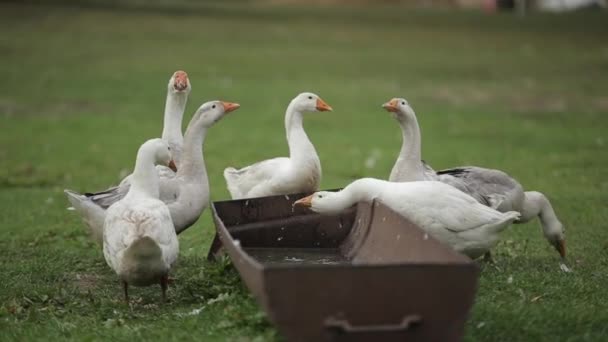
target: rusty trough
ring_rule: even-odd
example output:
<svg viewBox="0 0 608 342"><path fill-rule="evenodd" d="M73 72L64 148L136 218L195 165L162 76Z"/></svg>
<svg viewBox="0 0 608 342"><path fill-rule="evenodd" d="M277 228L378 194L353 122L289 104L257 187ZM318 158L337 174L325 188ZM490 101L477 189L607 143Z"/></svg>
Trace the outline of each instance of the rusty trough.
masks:
<svg viewBox="0 0 608 342"><path fill-rule="evenodd" d="M292 204L305 194L214 202L212 208L217 234L209 254L212 259L223 246L248 288L284 337L290 341L457 341L463 337L464 326L476 292L478 269L475 263L429 236L425 232L380 203L360 203L338 215L326 216L313 213L303 208L292 208Z"/></svg>

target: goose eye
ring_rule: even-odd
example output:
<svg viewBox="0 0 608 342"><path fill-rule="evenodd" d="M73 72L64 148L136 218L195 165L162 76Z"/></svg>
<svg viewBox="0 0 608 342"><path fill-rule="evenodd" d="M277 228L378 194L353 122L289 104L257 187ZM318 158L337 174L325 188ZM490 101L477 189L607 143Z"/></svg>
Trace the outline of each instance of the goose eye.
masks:
<svg viewBox="0 0 608 342"><path fill-rule="evenodd" d="M405 102L400 103L403 105L405 105Z"/></svg>
<svg viewBox="0 0 608 342"><path fill-rule="evenodd" d="M216 105L214 105L213 104L212 109L215 109L216 107Z"/></svg>
<svg viewBox="0 0 608 342"><path fill-rule="evenodd" d="M312 96L309 96L308 99L312 100L313 99Z"/></svg>

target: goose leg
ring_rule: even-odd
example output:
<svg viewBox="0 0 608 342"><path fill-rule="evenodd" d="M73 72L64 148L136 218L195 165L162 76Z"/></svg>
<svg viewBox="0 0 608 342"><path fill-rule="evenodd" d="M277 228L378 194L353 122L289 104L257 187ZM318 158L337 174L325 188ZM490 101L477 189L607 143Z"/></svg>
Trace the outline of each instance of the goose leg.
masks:
<svg viewBox="0 0 608 342"><path fill-rule="evenodd" d="M491 253L490 250L483 255L483 261L488 263L493 264L495 263Z"/></svg>
<svg viewBox="0 0 608 342"><path fill-rule="evenodd" d="M122 281L122 282L124 293L125 302L128 304L129 303L128 288L128 283L126 281Z"/></svg>
<svg viewBox="0 0 608 342"><path fill-rule="evenodd" d="M166 293L168 286L168 275L166 275L160 278L160 284L162 292L162 298L163 302L166 302L167 300Z"/></svg>

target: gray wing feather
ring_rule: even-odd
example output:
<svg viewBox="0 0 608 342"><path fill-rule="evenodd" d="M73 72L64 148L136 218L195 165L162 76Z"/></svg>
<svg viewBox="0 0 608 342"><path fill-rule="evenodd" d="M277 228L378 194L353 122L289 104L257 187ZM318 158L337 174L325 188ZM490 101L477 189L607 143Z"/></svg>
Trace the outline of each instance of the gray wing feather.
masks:
<svg viewBox="0 0 608 342"><path fill-rule="evenodd" d="M499 170L482 168L473 166L465 166L456 168L436 171L440 181L449 184L470 195L483 204L494 208L502 212L511 211L509 210L521 211L521 204L523 200L523 187L514 179L504 172Z"/></svg>

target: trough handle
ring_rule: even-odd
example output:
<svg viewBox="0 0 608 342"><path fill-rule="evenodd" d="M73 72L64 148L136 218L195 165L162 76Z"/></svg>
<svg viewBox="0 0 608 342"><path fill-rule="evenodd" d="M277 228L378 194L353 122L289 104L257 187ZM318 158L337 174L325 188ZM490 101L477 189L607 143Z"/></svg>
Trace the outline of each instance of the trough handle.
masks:
<svg viewBox="0 0 608 342"><path fill-rule="evenodd" d="M336 334L361 333L393 332L404 332L416 327L422 322L422 316L415 314L405 316L401 322L397 324L369 325L364 325L354 326L346 319L332 317L328 317L325 321L325 328Z"/></svg>

